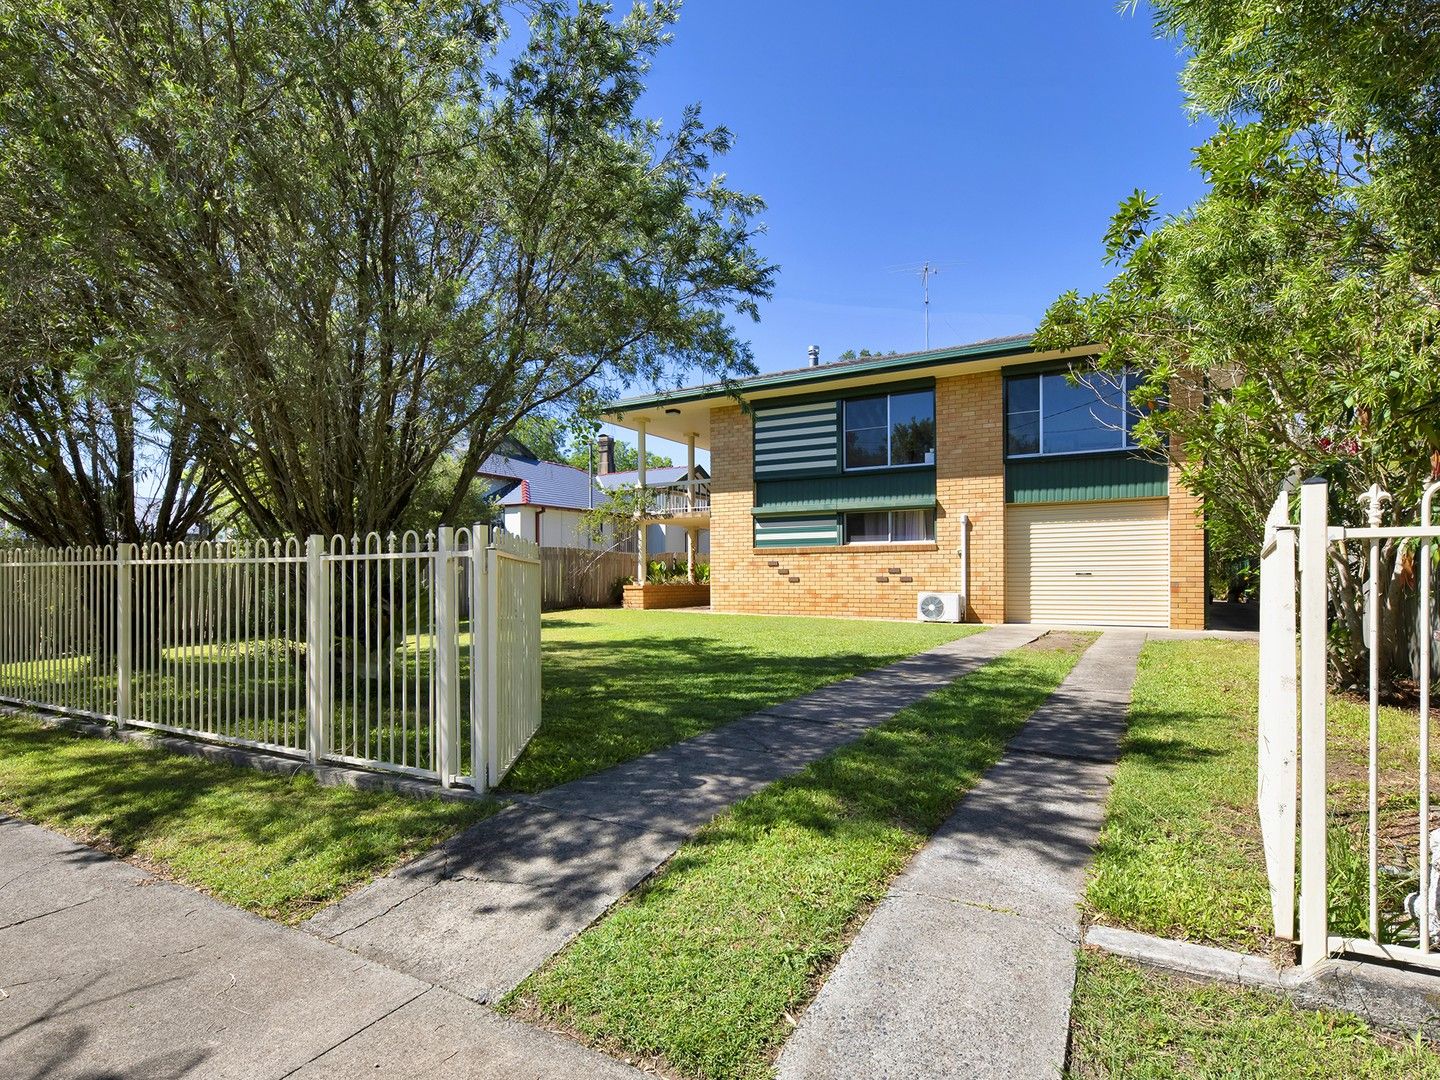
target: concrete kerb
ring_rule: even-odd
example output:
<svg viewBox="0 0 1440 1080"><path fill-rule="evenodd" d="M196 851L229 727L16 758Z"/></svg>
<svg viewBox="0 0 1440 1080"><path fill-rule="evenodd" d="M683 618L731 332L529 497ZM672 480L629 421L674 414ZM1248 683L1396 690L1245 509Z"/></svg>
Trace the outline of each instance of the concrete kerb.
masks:
<svg viewBox="0 0 1440 1080"><path fill-rule="evenodd" d="M64 730L90 737L126 742L211 762L286 777L307 773L323 786L387 792L413 798L453 801L493 801L493 795L466 788L448 788L420 779L328 764L314 765L306 761L268 752L170 735L143 728L118 729L107 724L23 707L0 706L0 712L33 720L43 727Z"/></svg>
<svg viewBox="0 0 1440 1080"><path fill-rule="evenodd" d="M1084 935L1085 945L1156 970L1196 981L1220 983L1282 995L1305 1008L1335 1010L1355 1015L1377 1028L1409 1036L1421 1031L1427 1039L1440 1040L1440 982L1434 973L1369 961L1332 958L1309 970L1276 967L1268 958L1106 926L1092 925Z"/></svg>

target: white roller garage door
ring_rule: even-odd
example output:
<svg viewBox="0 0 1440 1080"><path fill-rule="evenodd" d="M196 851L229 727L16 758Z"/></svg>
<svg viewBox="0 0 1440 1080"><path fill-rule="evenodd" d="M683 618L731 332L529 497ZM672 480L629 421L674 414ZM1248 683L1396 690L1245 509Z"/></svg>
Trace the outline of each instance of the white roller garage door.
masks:
<svg viewBox="0 0 1440 1080"><path fill-rule="evenodd" d="M1166 499L1109 502L1013 505L1007 508L1005 587L1007 620L1019 622L1063 622L1127 625L1167 626L1169 622L1169 531Z"/></svg>

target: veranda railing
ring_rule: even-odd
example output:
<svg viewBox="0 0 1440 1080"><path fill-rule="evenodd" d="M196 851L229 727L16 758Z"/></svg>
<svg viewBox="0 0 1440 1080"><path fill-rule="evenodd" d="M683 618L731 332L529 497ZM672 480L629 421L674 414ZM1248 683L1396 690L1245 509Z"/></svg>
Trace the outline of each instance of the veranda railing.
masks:
<svg viewBox="0 0 1440 1080"><path fill-rule="evenodd" d="M171 545L52 549L20 548L0 552L0 701L306 758L419 776L482 790L498 782L540 724L540 567L538 546L500 531L477 527L384 537L209 541Z"/></svg>

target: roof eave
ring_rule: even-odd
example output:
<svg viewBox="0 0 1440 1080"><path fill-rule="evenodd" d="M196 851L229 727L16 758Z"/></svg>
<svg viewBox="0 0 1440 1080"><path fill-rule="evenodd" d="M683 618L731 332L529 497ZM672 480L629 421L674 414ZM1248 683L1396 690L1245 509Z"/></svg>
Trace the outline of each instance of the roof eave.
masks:
<svg viewBox="0 0 1440 1080"><path fill-rule="evenodd" d="M769 375L760 375L727 383L717 383L620 399L605 405L603 415L614 416L638 409L725 397L742 396L747 392L787 387L793 385L803 386L883 372L899 372L958 362L987 360L1032 353L1033 334L1002 341L914 353L835 365L826 365Z"/></svg>

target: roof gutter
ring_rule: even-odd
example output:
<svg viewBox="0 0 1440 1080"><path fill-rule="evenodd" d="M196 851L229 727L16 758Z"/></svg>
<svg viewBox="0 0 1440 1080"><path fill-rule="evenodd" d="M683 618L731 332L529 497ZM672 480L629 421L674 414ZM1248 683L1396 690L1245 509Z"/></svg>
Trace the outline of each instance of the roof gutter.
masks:
<svg viewBox="0 0 1440 1080"><path fill-rule="evenodd" d="M665 404L689 402L721 397L738 397L747 392L796 385L812 385L879 372L901 372L959 362L972 362L1031 353L1033 335L998 343L940 350L894 358L879 358L863 362L824 366L770 375L761 375L728 383L719 383L621 399L607 404L603 412L610 414Z"/></svg>

